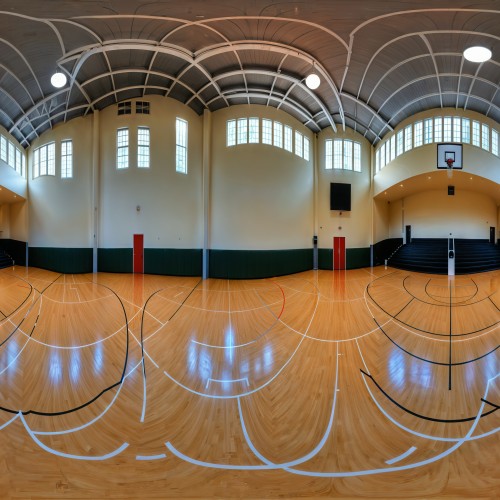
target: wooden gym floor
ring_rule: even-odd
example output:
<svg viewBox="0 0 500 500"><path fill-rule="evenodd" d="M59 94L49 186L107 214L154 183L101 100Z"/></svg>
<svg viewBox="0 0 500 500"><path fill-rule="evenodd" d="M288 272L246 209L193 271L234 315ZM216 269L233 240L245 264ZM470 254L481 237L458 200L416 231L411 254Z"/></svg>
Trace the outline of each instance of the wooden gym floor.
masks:
<svg viewBox="0 0 500 500"><path fill-rule="evenodd" d="M454 277L426 275L381 267L340 272L314 271L271 279L242 281L115 274L63 275L39 269L18 267L0 270L0 498L288 498L292 497L391 498L498 498L500 487L500 379L499 374L500 272Z"/></svg>

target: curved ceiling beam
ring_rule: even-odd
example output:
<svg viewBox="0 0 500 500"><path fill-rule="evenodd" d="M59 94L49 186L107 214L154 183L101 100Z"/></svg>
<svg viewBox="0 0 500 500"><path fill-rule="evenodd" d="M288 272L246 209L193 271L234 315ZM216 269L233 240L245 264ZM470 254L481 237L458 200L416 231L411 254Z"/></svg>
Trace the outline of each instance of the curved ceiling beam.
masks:
<svg viewBox="0 0 500 500"><path fill-rule="evenodd" d="M275 80L279 79L283 79L290 82L294 85L298 86L310 96L315 101L327 118L334 131L337 131L335 122L333 120L329 111L326 106L319 97L306 86L303 82L303 80L299 80L295 77L282 73L277 74L276 72L268 70L263 70L257 69L253 70L247 69L249 70L235 70L217 75L214 79L216 81L226 78L239 75L244 72L248 74L269 76L275 78ZM201 93L209 87L207 83L199 92ZM268 91L270 98L273 93ZM191 98L186 104L187 104L193 99Z"/></svg>
<svg viewBox="0 0 500 500"><path fill-rule="evenodd" d="M423 38L421 36L438 34L442 35L447 34L472 35L476 36L479 34L482 36L500 41L500 36L493 35L471 31L453 30L428 30L424 31L409 33L394 38L384 44L377 49L366 66L359 86L358 95L361 93L364 82L372 64L376 58L384 49L393 44L398 42L403 39L413 37L418 37Z"/></svg>
<svg viewBox="0 0 500 500"><path fill-rule="evenodd" d="M383 126L382 130L387 128L392 132L393 128L388 121L380 116L379 112L380 110L377 111L357 97L342 91L341 96L349 99L360 105L368 111L373 115L371 120L368 125L364 124L358 120L358 123L367 129L371 130L370 126L374 119L376 118L382 122ZM376 135L379 135L375 131L371 131Z"/></svg>
<svg viewBox="0 0 500 500"><path fill-rule="evenodd" d="M440 95L440 104L442 108L443 106L442 91L439 71L435 57L431 46L430 43L425 35L421 34L420 33L420 38L422 39L428 50L432 60L435 72L435 75Z"/></svg>

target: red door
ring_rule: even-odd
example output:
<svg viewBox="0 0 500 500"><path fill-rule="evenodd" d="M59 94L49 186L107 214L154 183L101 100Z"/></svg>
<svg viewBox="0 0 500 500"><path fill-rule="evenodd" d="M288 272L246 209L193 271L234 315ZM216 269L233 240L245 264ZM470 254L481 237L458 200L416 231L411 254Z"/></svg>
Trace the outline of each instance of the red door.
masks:
<svg viewBox="0 0 500 500"><path fill-rule="evenodd" d="M142 274L144 270L144 238L143 234L134 234L133 239L133 273L138 273Z"/></svg>
<svg viewBox="0 0 500 500"><path fill-rule="evenodd" d="M333 270L344 270L345 268L346 255L345 246L345 237L334 237L333 246Z"/></svg>

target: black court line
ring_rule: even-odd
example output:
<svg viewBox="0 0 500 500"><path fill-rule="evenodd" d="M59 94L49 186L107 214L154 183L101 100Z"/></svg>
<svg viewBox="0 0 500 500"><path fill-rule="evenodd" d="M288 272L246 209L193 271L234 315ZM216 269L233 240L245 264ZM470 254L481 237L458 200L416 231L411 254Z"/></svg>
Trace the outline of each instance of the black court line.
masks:
<svg viewBox="0 0 500 500"><path fill-rule="evenodd" d="M421 303L437 307L448 307L448 296L446 296L447 302L439 301L427 292L427 283L424 289L426 295L430 298L436 302L428 302L414 295L410 290L406 288L405 279L411 276L407 276L403 281L403 286L405 290L409 295L413 297ZM479 292L477 292L471 297L463 301L452 303L456 307L465 307L475 305L480 303L483 301L487 300L490 296L485 297L476 301L477 302L473 302L465 303L471 299Z"/></svg>
<svg viewBox="0 0 500 500"><path fill-rule="evenodd" d="M0 347L1 347L10 340L15 333L19 329L26 319L28 314L29 314L35 305L41 298L43 293L59 279L62 275L61 273L55 280L48 285L42 292L37 292L40 294L31 305L28 312L18 325L16 325L13 331L9 334L5 340L0 343ZM13 314L26 302L31 295L33 290L39 291L30 284L31 288L30 292L23 303L11 314ZM38 320L38 315L30 334L29 337L31 337Z"/></svg>
<svg viewBox="0 0 500 500"><path fill-rule="evenodd" d="M500 409L500 406L487 400L483 398L481 398L481 402L482 401L487 404L495 408L496 409Z"/></svg>
<svg viewBox="0 0 500 500"><path fill-rule="evenodd" d="M455 302L454 305L457 306L466 306L476 304L486 299L481 299L473 303L466 303L474 298L479 292L479 288L476 282L471 278L469 278L475 286L476 290L473 295L466 299L460 302ZM447 305L447 302L439 301L436 296L432 295L428 292L427 288L430 283L434 278L428 279L428 281L424 289L427 296L433 300L441 304ZM440 298L449 298L444 296L437 296ZM438 305L437 303L432 305ZM407 289L408 293L411 293L408 291Z"/></svg>
<svg viewBox="0 0 500 500"><path fill-rule="evenodd" d="M108 289L116 296L122 307L125 319L126 335L126 348L124 364L120 380L99 392L96 396L80 405L69 409L56 412L43 412L31 409L29 410L16 410L0 406L0 410L8 413L15 414L29 415L30 414L42 416L48 416L52 417L69 414L80 410L89 406L97 400L104 394L109 391L122 384L125 377L126 371L128 365L129 351L129 336L130 338L128 319L123 301L120 298L110 287L96 282L90 282L96 285L101 286ZM44 289L44 292L63 275L61 274L58 278ZM32 336L36 323L36 321L30 336Z"/></svg>
<svg viewBox="0 0 500 500"><path fill-rule="evenodd" d="M444 423L459 423L468 422L476 420L477 416L468 417L459 419L438 419L440 418L426 416L415 412L407 408L399 403L386 392L378 383L373 376L360 369L361 373L372 380L372 381L385 397L391 401L395 405L407 413L421 419L435 422ZM500 408L495 405L492 406L496 406L491 410L480 415L480 419L493 413ZM485 401L482 398L481 401Z"/></svg>
<svg viewBox="0 0 500 500"><path fill-rule="evenodd" d="M499 312L500 310L500 309L492 299L491 301L491 296L488 296L488 298L490 301Z"/></svg>
<svg viewBox="0 0 500 500"><path fill-rule="evenodd" d="M500 344L490 351L476 358L460 362L450 363L450 359L448 362L441 362L427 359L417 355L407 350L400 345L389 336L375 318L372 318L375 322L380 330L388 339L391 342L398 348L410 356L425 362L436 365L443 366L459 366L475 362L491 354L500 348Z"/></svg>
<svg viewBox="0 0 500 500"><path fill-rule="evenodd" d="M403 325L426 334L437 336L445 337L449 337L449 332L445 333L441 333L433 332L419 328L415 326L405 322L397 318L381 306L373 297L370 292L369 287L374 282L370 282L367 286L365 290L368 295L374 304L382 311L387 315L396 321ZM499 324L500 320L475 331L457 334L453 334L453 337L459 337L471 335L481 332L489 328L491 328ZM428 304L437 307L450 307L443 304L431 304L414 297L417 300L422 303ZM487 297L476 302L473 304L476 304L491 297ZM472 304L464 304L463 305L459 305L456 307L474 305ZM407 293L411 296L413 296L408 291Z"/></svg>

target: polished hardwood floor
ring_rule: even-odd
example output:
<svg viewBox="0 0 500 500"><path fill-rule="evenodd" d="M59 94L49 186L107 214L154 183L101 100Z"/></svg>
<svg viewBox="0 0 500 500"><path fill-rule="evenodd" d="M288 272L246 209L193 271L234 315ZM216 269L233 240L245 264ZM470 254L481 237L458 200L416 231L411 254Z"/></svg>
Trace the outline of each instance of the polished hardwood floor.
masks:
<svg viewBox="0 0 500 500"><path fill-rule="evenodd" d="M378 267L341 272L313 271L271 279L234 281L177 277L108 274L64 275L34 268L17 267L0 270L0 498L9 498L381 498L500 498L500 379L499 375L500 271L452 278Z"/></svg>

